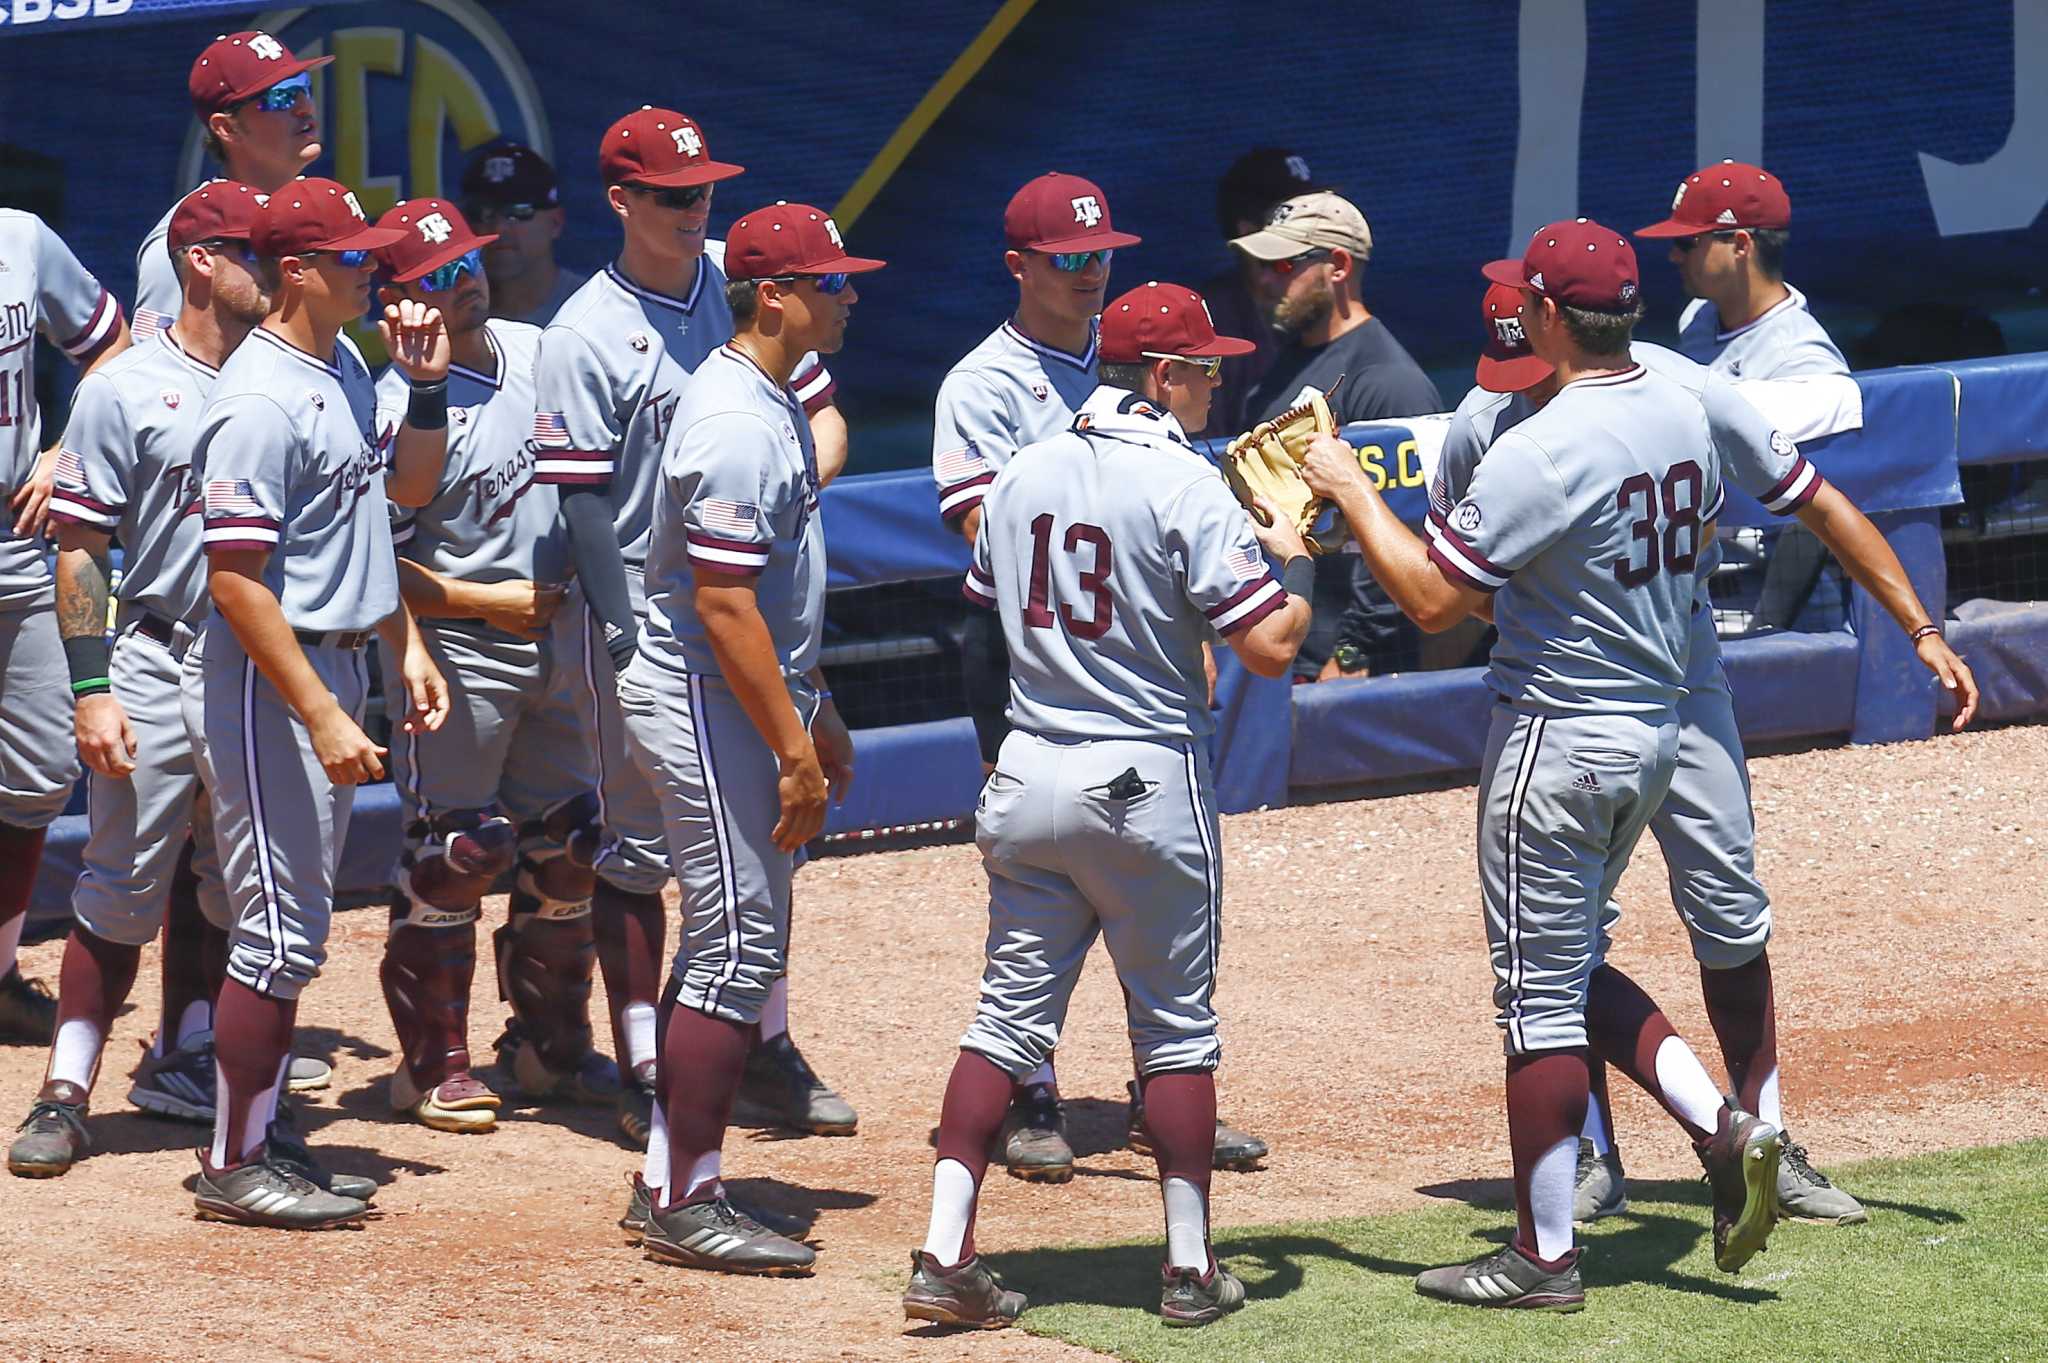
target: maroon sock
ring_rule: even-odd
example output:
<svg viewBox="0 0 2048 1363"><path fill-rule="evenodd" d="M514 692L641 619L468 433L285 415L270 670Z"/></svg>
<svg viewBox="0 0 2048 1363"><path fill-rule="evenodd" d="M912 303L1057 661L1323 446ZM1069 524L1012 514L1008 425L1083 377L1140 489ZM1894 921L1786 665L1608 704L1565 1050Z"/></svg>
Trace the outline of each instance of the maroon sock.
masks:
<svg viewBox="0 0 2048 1363"><path fill-rule="evenodd" d="M1141 1079L1145 1123L1152 1136L1160 1181L1178 1177L1196 1188L1202 1198L1204 1227L1208 1225L1208 1204L1215 1147L1216 1099L1213 1075L1210 1071L1180 1071L1155 1074ZM1208 1271L1213 1271L1214 1259L1211 1253Z"/></svg>
<svg viewBox="0 0 2048 1363"><path fill-rule="evenodd" d="M686 1200L691 1171L701 1157L720 1150L753 1035L751 1026L714 1017L665 998L662 1005L666 1015L659 1052L656 1097L666 1116L669 1162L669 1176L664 1207ZM716 1185L701 1191L693 1200L702 1201L715 1195Z"/></svg>
<svg viewBox="0 0 2048 1363"><path fill-rule="evenodd" d="M1617 1149L1613 1119L1612 1103L1608 1088L1607 1067L1597 1055L1589 1055L1589 1095L1598 1105L1604 1138L1610 1151Z"/></svg>
<svg viewBox="0 0 2048 1363"><path fill-rule="evenodd" d="M1578 1137L1585 1123L1589 1055L1581 1048L1509 1056L1506 1067L1506 1100L1518 1217L1518 1241L1521 1252L1550 1271L1561 1268L1563 1260L1540 1260L1530 1188L1537 1161L1561 1141Z"/></svg>
<svg viewBox="0 0 2048 1363"><path fill-rule="evenodd" d="M1777 1067L1774 991L1767 951L1741 966L1727 970L1700 969L1706 1011L1718 1040L1737 1101L1745 1112L1756 1113L1763 1084Z"/></svg>
<svg viewBox="0 0 2048 1363"><path fill-rule="evenodd" d="M22 828L0 822L0 927L5 927L26 912L36 877L47 830Z"/></svg>
<svg viewBox="0 0 2048 1363"><path fill-rule="evenodd" d="M1589 985L1586 1025L1592 1050L1610 1065L1616 1067L1659 1102L1696 1143L1712 1135L1688 1122L1667 1099L1656 1075L1655 1057L1665 1039L1676 1035L1675 1029L1651 998L1630 978L1609 964L1594 970Z"/></svg>
<svg viewBox="0 0 2048 1363"><path fill-rule="evenodd" d="M988 1148L1001 1126L1016 1086L1010 1076L978 1053L960 1050L945 1091L937 1141L936 1160L954 1160L967 1169L978 1193L988 1166ZM974 1217L970 1217L962 1243L961 1263L974 1257Z"/></svg>
<svg viewBox="0 0 2048 1363"><path fill-rule="evenodd" d="M81 925L75 925L65 943L60 969L56 1021L58 1031L70 1019L87 1019L97 1027L103 1047L113 1021L132 988L139 966L141 947L118 944L99 937Z"/></svg>
<svg viewBox="0 0 2048 1363"><path fill-rule="evenodd" d="M276 1094L291 1045L298 1001L271 998L231 978L223 987L216 1006L215 1039L219 1081L213 1162L216 1171L237 1167L263 1142L275 1107Z"/></svg>
<svg viewBox="0 0 2048 1363"><path fill-rule="evenodd" d="M665 911L660 893L642 894L620 890L599 877L592 895L592 927L609 1010L616 1058L622 1072L630 1070L630 1053L624 1016L627 1005L635 1002L656 1005L661 995L665 939Z"/></svg>
<svg viewBox="0 0 2048 1363"><path fill-rule="evenodd" d="M199 907L198 880L192 869L193 846L189 838L180 856L169 887L167 908L162 935L162 1004L160 1012L158 1050L166 1054L177 1046L181 1022L190 1004L201 1002L211 1005L218 992L218 982L209 979L207 971L207 933L219 933L206 920Z"/></svg>

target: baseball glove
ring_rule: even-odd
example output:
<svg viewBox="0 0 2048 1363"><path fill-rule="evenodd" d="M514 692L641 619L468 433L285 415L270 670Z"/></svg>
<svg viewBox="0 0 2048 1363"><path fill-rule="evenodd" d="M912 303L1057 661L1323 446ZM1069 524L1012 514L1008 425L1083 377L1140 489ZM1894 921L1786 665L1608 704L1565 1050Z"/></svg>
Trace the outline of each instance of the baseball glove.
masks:
<svg viewBox="0 0 2048 1363"><path fill-rule="evenodd" d="M1311 534L1327 503L1309 489L1299 473L1310 443L1316 436L1335 433L1336 424L1324 395L1312 394L1306 402L1252 428L1227 444L1220 466L1233 493L1261 525L1270 525L1270 519L1257 505L1255 499L1262 498L1295 524L1313 553L1325 550Z"/></svg>

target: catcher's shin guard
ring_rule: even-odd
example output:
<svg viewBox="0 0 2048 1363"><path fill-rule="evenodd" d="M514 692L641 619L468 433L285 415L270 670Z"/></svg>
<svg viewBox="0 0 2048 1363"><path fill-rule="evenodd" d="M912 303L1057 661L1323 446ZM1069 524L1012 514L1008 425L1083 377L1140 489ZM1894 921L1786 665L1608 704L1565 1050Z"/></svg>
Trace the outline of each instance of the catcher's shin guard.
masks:
<svg viewBox="0 0 2048 1363"><path fill-rule="evenodd" d="M515 863L519 847L518 829L493 806L484 809L452 811L414 822L406 831L406 849L401 858L402 888L415 907L412 920L416 926L451 926L475 920L478 902Z"/></svg>
<svg viewBox="0 0 2048 1363"><path fill-rule="evenodd" d="M466 1073L472 1064L467 1044L468 1004L475 968L475 909L464 923L423 926L412 920L414 908L401 897L392 903L392 924L379 977L403 1052L403 1063L413 1086L422 1092L431 1090L451 1076Z"/></svg>
<svg viewBox="0 0 2048 1363"><path fill-rule="evenodd" d="M500 995L512 1009L513 1021L501 1046L512 1053L500 1059L509 1064L522 1091L544 1097L575 1077L593 1045L589 1006L597 951L587 901L565 916L550 916L544 902L522 892L514 892L511 921L493 933Z"/></svg>

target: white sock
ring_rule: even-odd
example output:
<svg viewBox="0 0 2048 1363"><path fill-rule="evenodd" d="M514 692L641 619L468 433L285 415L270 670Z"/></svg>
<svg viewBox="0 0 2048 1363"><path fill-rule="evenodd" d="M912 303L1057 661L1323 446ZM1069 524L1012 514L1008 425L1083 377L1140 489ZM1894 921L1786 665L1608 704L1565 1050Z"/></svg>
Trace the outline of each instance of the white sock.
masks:
<svg viewBox="0 0 2048 1363"><path fill-rule="evenodd" d="M1206 1210L1201 1192L1189 1181L1175 1176L1163 1180L1162 1191L1166 1221L1168 1264L1176 1268L1191 1268L1204 1274L1209 1271L1209 1258Z"/></svg>
<svg viewBox="0 0 2048 1363"><path fill-rule="evenodd" d="M213 1006L209 1000L193 1000L186 1006L177 1021L175 1043L176 1048L188 1048L198 1043L211 1032L213 1025Z"/></svg>
<svg viewBox="0 0 2048 1363"><path fill-rule="evenodd" d="M14 915L12 920L0 925L0 977L4 977L16 967L19 946L26 919L26 911Z"/></svg>
<svg viewBox="0 0 2048 1363"><path fill-rule="evenodd" d="M1600 1103L1597 1097L1589 1093L1587 1116L1581 1132L1582 1137L1592 1142L1595 1154L1604 1157L1609 1153L1610 1148Z"/></svg>
<svg viewBox="0 0 2048 1363"><path fill-rule="evenodd" d="M650 1127L647 1151L643 1165L642 1180L647 1187L655 1207L663 1206L669 1179L669 1161L668 1138L664 1105L657 1101L651 1106Z"/></svg>
<svg viewBox="0 0 2048 1363"><path fill-rule="evenodd" d="M1573 1247L1573 1206L1577 1151L1576 1137L1559 1141L1539 1157L1529 1177L1530 1212L1538 1240L1532 1252L1541 1259L1554 1261L1567 1255Z"/></svg>
<svg viewBox="0 0 2048 1363"><path fill-rule="evenodd" d="M1057 1088L1057 1081L1052 1058L1049 1056L1043 1063L1020 1083L1025 1087L1044 1084Z"/></svg>
<svg viewBox="0 0 2048 1363"><path fill-rule="evenodd" d="M1780 1071L1773 1065L1761 1084L1758 1101L1758 1110L1754 1115L1782 1130L1784 1126L1780 1086Z"/></svg>
<svg viewBox="0 0 2048 1363"><path fill-rule="evenodd" d="M52 1047L48 1077L51 1082L64 1081L89 1090L105 1039L98 1024L90 1018L74 1017L65 1019L57 1030Z"/></svg>
<svg viewBox="0 0 2048 1363"><path fill-rule="evenodd" d="M275 1117L279 1093L290 1058L289 1052L280 1065L276 1079L268 1088L244 1097L241 1107L245 1115L243 1138L238 1149L229 1153L227 1143L231 1107L227 1100L230 1090L218 1059L216 1060L217 1100L215 1127L209 1157L215 1169L231 1163L242 1163L266 1140L269 1127Z"/></svg>
<svg viewBox="0 0 2048 1363"><path fill-rule="evenodd" d="M622 1012L629 1055L623 1058L621 1068L630 1073L638 1067L656 1058L656 1026L657 1014L655 1005L643 1002L627 1003Z"/></svg>
<svg viewBox="0 0 2048 1363"><path fill-rule="evenodd" d="M957 1160L941 1159L934 1167L931 1217L923 1249L943 1267L954 1267L961 1263L964 1240L975 1209L977 1193L973 1178L965 1166Z"/></svg>
<svg viewBox="0 0 2048 1363"><path fill-rule="evenodd" d="M1665 1037L1656 1054L1654 1069L1655 1077L1667 1100L1686 1121L1710 1133L1717 1129L1722 1096L1692 1050L1679 1036Z"/></svg>
<svg viewBox="0 0 2048 1363"><path fill-rule="evenodd" d="M759 1033L762 1041L766 1042L786 1032L788 1027L789 986L787 974L776 979L771 985L759 1019Z"/></svg>
<svg viewBox="0 0 2048 1363"><path fill-rule="evenodd" d="M681 1200L688 1200L695 1197L708 1186L720 1184L721 1161L721 1151L714 1150L701 1155L693 1163L683 1184L684 1193Z"/></svg>

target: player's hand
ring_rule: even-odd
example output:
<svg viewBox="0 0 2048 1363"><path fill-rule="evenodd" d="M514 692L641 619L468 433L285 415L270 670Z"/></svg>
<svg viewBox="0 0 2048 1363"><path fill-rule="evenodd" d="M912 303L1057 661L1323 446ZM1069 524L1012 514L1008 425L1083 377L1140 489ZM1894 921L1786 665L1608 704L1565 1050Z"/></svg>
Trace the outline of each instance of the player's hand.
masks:
<svg viewBox="0 0 2048 1363"><path fill-rule="evenodd" d="M19 537L40 537L46 532L49 519L48 509L54 490L54 476L58 447L53 445L39 456L29 479L16 489L9 501L10 510L15 513L14 534Z"/></svg>
<svg viewBox="0 0 2048 1363"><path fill-rule="evenodd" d="M136 737L123 708L110 692L80 698L75 705L74 725L78 750L82 761L95 773L106 777L125 779L135 770Z"/></svg>
<svg viewBox="0 0 2048 1363"><path fill-rule="evenodd" d="M410 382L429 383L444 380L449 372L452 355L451 344L439 309L408 299L386 306L378 325L379 334L392 360Z"/></svg>
<svg viewBox="0 0 2048 1363"><path fill-rule="evenodd" d="M524 580L512 580L483 587L483 620L493 627L527 640L539 640L546 636L566 591L565 585Z"/></svg>
<svg viewBox="0 0 2048 1363"><path fill-rule="evenodd" d="M1332 435L1319 435L1309 443L1305 460L1300 467L1301 477L1312 492L1322 497L1337 501L1345 492L1365 484L1365 477L1356 450L1340 437Z"/></svg>
<svg viewBox="0 0 2048 1363"><path fill-rule="evenodd" d="M772 840L778 849L792 854L822 831L826 814L828 786L815 748L807 744L798 758L782 760L778 785L780 817L772 833Z"/></svg>
<svg viewBox="0 0 2048 1363"><path fill-rule="evenodd" d="M1940 634L1928 634L1915 642L1916 652L1923 663L1952 695L1957 707L1951 731L1961 731L1975 715L1979 701L1979 689L1971 671Z"/></svg>
<svg viewBox="0 0 2048 1363"><path fill-rule="evenodd" d="M401 726L404 732L412 734L437 730L447 718L450 702L445 681L432 656L423 645L409 649L401 665L401 674L406 689L407 711Z"/></svg>
<svg viewBox="0 0 2048 1363"><path fill-rule="evenodd" d="M1291 519L1273 503L1264 497L1255 497L1255 504L1268 523L1261 525L1259 516L1251 517L1254 536L1268 555L1284 566L1289 559L1309 553L1305 541Z"/></svg>
<svg viewBox="0 0 2048 1363"><path fill-rule="evenodd" d="M821 770L828 784L832 803L842 803L854 777L854 750L849 731L832 701L828 699L823 702L810 730Z"/></svg>
<svg viewBox="0 0 2048 1363"><path fill-rule="evenodd" d="M335 702L307 727L315 755L331 781L337 785L353 785L381 779L384 773L382 759L387 750L372 743L354 719Z"/></svg>

